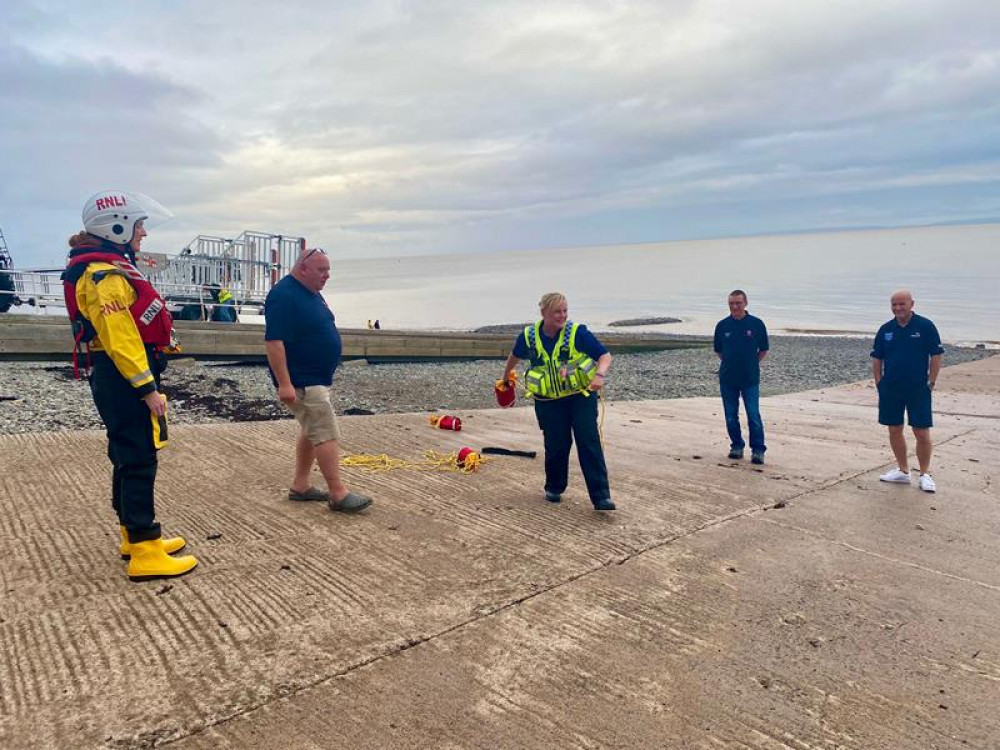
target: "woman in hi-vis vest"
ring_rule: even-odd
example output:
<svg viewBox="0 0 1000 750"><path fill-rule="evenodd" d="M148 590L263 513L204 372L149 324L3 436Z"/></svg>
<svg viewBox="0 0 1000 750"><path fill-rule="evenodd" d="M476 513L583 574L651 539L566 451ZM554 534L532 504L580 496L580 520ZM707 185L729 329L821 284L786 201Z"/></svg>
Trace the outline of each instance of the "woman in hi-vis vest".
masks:
<svg viewBox="0 0 1000 750"><path fill-rule="evenodd" d="M612 501L598 424L598 408L599 392L605 385L612 358L611 354L585 326L568 321L568 301L562 293L554 292L543 295L539 303L542 319L527 327L518 337L504 367L504 382L510 382L510 374L522 359L531 363L524 377L525 386L534 400L537 420L544 437L545 459L545 500L559 504L567 487L570 450L575 438L579 460L591 502L597 511L611 511L617 508Z"/></svg>
<svg viewBox="0 0 1000 750"><path fill-rule="evenodd" d="M169 212L147 196L119 191L103 191L92 196L82 209L83 231L71 237L68 264L63 276L66 305L74 329L77 351L85 344L93 367L89 380L92 396L108 434L108 455L112 465L112 504L121 528L120 556L129 560L128 577L135 581L183 575L198 565L194 556L170 556L185 546L184 538L162 538L154 507L154 487L158 464L157 452L167 441L166 399L159 389L160 375L166 365L163 350L171 346L172 321L165 302L134 264L150 219L170 217Z"/></svg>

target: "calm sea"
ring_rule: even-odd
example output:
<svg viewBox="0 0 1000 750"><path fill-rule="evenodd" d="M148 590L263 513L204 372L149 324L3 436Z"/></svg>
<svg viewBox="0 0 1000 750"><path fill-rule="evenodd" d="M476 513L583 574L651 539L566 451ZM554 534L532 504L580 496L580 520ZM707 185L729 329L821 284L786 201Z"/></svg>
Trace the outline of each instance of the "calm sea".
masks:
<svg viewBox="0 0 1000 750"><path fill-rule="evenodd" d="M384 329L469 329L489 324L522 322L537 317L537 301L544 292L558 290L568 295L571 318L601 331L614 320L651 316L682 318L682 323L630 330L710 334L717 320L727 315L727 292L740 287L748 293L750 311L765 320L772 332L847 332L870 335L890 316L889 295L898 288L910 288L916 300L916 311L934 320L945 340L963 343L1000 340L993 302L1000 287L1000 224L805 234L497 253L477 253L365 260L332 258L334 273L325 291L342 327L363 327L368 319L379 319Z"/></svg>

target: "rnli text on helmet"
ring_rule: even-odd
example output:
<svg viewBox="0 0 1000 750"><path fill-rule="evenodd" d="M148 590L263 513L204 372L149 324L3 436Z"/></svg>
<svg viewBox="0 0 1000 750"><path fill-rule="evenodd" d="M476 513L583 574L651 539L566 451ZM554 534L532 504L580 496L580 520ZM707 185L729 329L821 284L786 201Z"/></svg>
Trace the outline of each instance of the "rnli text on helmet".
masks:
<svg viewBox="0 0 1000 750"><path fill-rule="evenodd" d="M96 206L98 210L102 210L113 207L125 207L127 202L124 196L107 196L96 199Z"/></svg>

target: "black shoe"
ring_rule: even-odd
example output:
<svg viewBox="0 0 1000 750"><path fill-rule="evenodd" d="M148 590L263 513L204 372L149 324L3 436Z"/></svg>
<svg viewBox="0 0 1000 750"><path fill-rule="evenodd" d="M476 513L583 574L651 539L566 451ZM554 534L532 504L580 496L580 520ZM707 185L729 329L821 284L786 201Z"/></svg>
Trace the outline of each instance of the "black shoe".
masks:
<svg viewBox="0 0 1000 750"><path fill-rule="evenodd" d="M742 460L745 452L741 449L736 449L734 448L729 451L728 458L731 460Z"/></svg>
<svg viewBox="0 0 1000 750"><path fill-rule="evenodd" d="M758 465L764 465L764 455L763 451L752 451L751 463Z"/></svg>
<svg viewBox="0 0 1000 750"><path fill-rule="evenodd" d="M557 493L546 491L545 496L546 501L553 503L561 503L561 495Z"/></svg>
<svg viewBox="0 0 1000 750"><path fill-rule="evenodd" d="M592 502L596 511L611 511L616 510L616 505L608 498Z"/></svg>

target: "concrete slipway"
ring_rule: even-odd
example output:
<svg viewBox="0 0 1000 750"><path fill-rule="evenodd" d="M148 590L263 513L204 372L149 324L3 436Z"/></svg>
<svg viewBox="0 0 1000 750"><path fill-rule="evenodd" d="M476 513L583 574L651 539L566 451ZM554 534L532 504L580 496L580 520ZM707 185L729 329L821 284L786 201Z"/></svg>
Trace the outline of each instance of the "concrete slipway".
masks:
<svg viewBox="0 0 1000 750"><path fill-rule="evenodd" d="M0 437L0 748L168 747L179 748L692 748L1000 748L1000 481L1000 357L945 370L937 397L937 495L877 481L890 460L883 430L875 424L871 383L765 399L770 451L764 469L725 460L720 406L713 398L609 405L605 429L617 514L590 511L578 472L562 506L541 500L542 461L499 457L475 475L349 472L352 485L376 496L376 506L358 518L283 500L291 453L292 422L176 428L162 462L158 505L168 531L184 533L203 564L188 577L172 582L128 583L117 555L101 432ZM421 414L343 419L347 449L415 458L426 448L450 450L463 444L533 448L541 441L529 409L464 413L465 432L434 432Z"/></svg>

